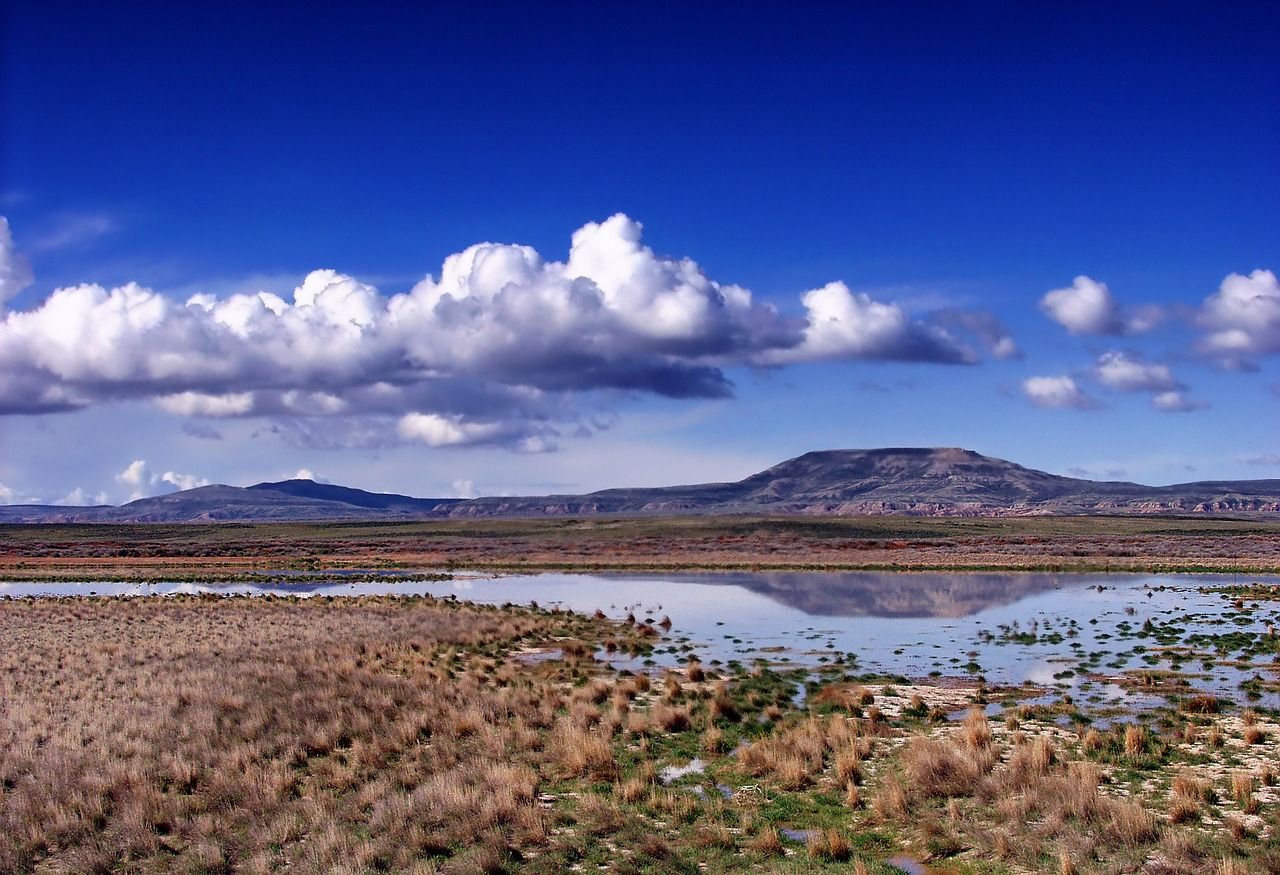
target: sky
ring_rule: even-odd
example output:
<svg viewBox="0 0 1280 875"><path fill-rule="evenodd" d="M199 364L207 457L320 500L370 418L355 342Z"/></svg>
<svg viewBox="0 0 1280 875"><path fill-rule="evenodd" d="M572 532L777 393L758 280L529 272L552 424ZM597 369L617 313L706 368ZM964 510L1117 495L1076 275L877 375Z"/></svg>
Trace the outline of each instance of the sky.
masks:
<svg viewBox="0 0 1280 875"><path fill-rule="evenodd" d="M427 497L553 493L733 480L813 449L956 445L1052 473L1153 484L1280 476L1280 58L1268 38L1280 25L1276 3L996 3L704 4L98 3L4 0L0 23L0 503L113 503L209 483L243 485L296 477Z"/></svg>

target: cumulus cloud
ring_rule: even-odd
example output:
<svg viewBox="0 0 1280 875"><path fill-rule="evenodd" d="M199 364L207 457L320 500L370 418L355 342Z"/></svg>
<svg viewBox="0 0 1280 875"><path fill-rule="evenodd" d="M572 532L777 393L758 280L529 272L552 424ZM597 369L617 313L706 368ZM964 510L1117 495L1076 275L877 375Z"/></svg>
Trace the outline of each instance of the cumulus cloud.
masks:
<svg viewBox="0 0 1280 875"><path fill-rule="evenodd" d="M1181 391L1172 390L1155 393L1152 397L1152 405L1155 409L1165 412L1188 412L1207 408L1207 403L1188 399Z"/></svg>
<svg viewBox="0 0 1280 875"><path fill-rule="evenodd" d="M1148 362L1138 355L1119 351L1109 351L1100 356L1092 372L1093 377L1104 386L1117 391L1131 393L1150 392L1152 407L1161 412L1187 412L1207 408L1206 403L1190 399L1184 394L1185 386L1176 379L1169 367L1163 364Z"/></svg>
<svg viewBox="0 0 1280 875"><path fill-rule="evenodd" d="M1163 309L1152 304L1125 310L1115 300L1106 285L1083 275L1075 278L1071 286L1050 291L1041 298L1039 304L1041 311L1075 335L1092 335L1113 336L1142 333L1156 327L1165 317Z"/></svg>
<svg viewBox="0 0 1280 875"><path fill-rule="evenodd" d="M1048 409L1072 408L1079 409L1092 409L1098 406L1097 402L1085 393L1071 376L1034 376L1023 380L1021 385L1023 393L1035 406Z"/></svg>
<svg viewBox="0 0 1280 875"><path fill-rule="evenodd" d="M468 499L477 497L478 493L472 481L468 480L455 480L452 484L452 494L448 497L454 497Z"/></svg>
<svg viewBox="0 0 1280 875"><path fill-rule="evenodd" d="M1194 320L1206 333L1200 341L1201 350L1230 364L1244 356L1280 353L1280 285L1275 274L1268 270L1256 270L1247 276L1232 273L1223 280L1218 291L1205 300Z"/></svg>
<svg viewBox="0 0 1280 875"><path fill-rule="evenodd" d="M106 493L102 492L95 495L89 495L82 487L77 487L64 497L54 502L55 505L64 506L80 506L103 505L107 504L109 499Z"/></svg>
<svg viewBox="0 0 1280 875"><path fill-rule="evenodd" d="M115 476L116 481L130 488L129 502L155 494L162 484L168 484L178 491L209 485L209 480L194 475L183 474L172 471L166 471L161 474L152 474L146 460L136 460ZM106 497L104 493L98 503L105 503Z"/></svg>
<svg viewBox="0 0 1280 875"><path fill-rule="evenodd" d="M966 330L976 336L991 357L1002 360L1019 359L1023 357L1023 353L1003 323L993 314L981 311L946 308L939 311L935 316L935 321L938 325Z"/></svg>
<svg viewBox="0 0 1280 875"><path fill-rule="evenodd" d="M385 296L372 286L331 270L312 271L289 297L266 291L217 295L202 291L181 302L135 284L109 289L90 284L58 289L38 306L0 318L0 413L51 412L128 399L146 399L179 416L204 418L270 416L307 445L338 441L350 446L415 441L436 447L496 444L532 453L554 447L559 428L588 417L579 404L583 393L632 392L679 398L719 398L733 394L725 368L838 360L972 363L979 358L951 329L970 332L996 357L1012 356L1017 348L997 321L982 314L921 318L836 282L802 294L797 314L786 315L740 286L715 282L692 259L661 256L641 242L641 225L623 214L575 231L566 261L549 261L527 246L481 243L446 258L437 277L428 276L404 293ZM324 419L324 429L300 423Z"/></svg>
<svg viewBox="0 0 1280 875"><path fill-rule="evenodd" d="M397 432L407 440L417 441L432 447L482 444L494 442L500 435L502 428L500 424L465 423L460 417L446 417L435 414L410 413L403 417L397 425Z"/></svg>
<svg viewBox="0 0 1280 875"><path fill-rule="evenodd" d="M173 471L166 471L159 477L159 482L171 484L179 490L186 490L204 486L210 485L210 481L206 478L199 477L195 475L178 473Z"/></svg>
<svg viewBox="0 0 1280 875"><path fill-rule="evenodd" d="M0 312L4 309L6 303L34 281L34 276L29 262L15 247L7 219L0 215Z"/></svg>
<svg viewBox="0 0 1280 875"><path fill-rule="evenodd" d="M1123 326L1119 309L1105 284L1097 282L1086 276L1077 276L1071 286L1050 291L1042 297L1039 304L1042 311L1073 334L1120 334Z"/></svg>
<svg viewBox="0 0 1280 875"><path fill-rule="evenodd" d="M1099 382L1117 391L1132 392L1142 391L1165 392L1182 388L1168 367L1162 364L1144 362L1141 358L1123 352L1113 351L1102 354L1095 367L1094 373Z"/></svg>
<svg viewBox="0 0 1280 875"><path fill-rule="evenodd" d="M976 356L942 327L914 321L897 305L875 301L864 293L853 293L843 282L834 282L801 296L808 315L801 342L793 346L765 350L756 357L761 363L772 364L844 359L897 360L958 364L976 362Z"/></svg>
<svg viewBox="0 0 1280 875"><path fill-rule="evenodd" d="M0 483L0 505L36 504L40 503L38 498L15 488L10 487L3 483Z"/></svg>
<svg viewBox="0 0 1280 875"><path fill-rule="evenodd" d="M116 480L121 483L131 486L137 487L145 483L147 479L147 463L143 460L135 460L116 476Z"/></svg>

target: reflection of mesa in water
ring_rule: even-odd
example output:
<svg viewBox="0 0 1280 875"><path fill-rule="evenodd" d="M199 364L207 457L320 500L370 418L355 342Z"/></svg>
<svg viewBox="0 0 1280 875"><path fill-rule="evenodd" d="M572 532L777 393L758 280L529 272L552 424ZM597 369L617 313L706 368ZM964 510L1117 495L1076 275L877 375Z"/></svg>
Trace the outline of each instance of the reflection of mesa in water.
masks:
<svg viewBox="0 0 1280 875"><path fill-rule="evenodd" d="M680 576L681 581L738 586L813 616L853 617L860 616L893 618L962 617L1061 587L1064 577L1055 574L907 573L846 572L762 572ZM1102 577L1076 574L1065 579L1070 588L1089 586Z"/></svg>

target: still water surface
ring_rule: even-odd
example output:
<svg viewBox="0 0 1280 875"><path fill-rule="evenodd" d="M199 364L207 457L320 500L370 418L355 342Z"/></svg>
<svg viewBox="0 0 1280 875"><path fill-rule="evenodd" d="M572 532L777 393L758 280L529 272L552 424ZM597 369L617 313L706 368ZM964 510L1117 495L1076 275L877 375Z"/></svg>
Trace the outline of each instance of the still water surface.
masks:
<svg viewBox="0 0 1280 875"><path fill-rule="evenodd" d="M1280 679L1274 635L1268 638L1268 627L1280 627L1280 600L1248 600L1238 609L1220 587L1256 583L1280 587L1280 577L1266 575L787 573L457 576L450 580L398 580L392 575L375 581L344 582L338 573L328 582L288 583L286 572L277 572L282 582L222 584L0 583L0 597L70 594L131 595L204 592L284 595L427 594L495 604L536 604L653 622L669 617L674 625L652 658L657 665L672 664L695 654L705 663L764 659L784 665L813 666L841 661L857 670L918 678L983 678L991 685L1035 684L1080 697L1081 704L1136 703L1136 693L1115 683L1127 673L1177 671L1194 688L1243 703L1280 708L1280 695L1267 687Z"/></svg>

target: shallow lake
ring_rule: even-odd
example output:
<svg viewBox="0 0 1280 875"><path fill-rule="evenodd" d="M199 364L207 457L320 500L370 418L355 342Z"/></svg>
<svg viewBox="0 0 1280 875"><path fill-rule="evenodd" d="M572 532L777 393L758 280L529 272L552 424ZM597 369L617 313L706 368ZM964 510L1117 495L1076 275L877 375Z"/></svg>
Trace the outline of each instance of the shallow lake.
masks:
<svg viewBox="0 0 1280 875"><path fill-rule="evenodd" d="M391 574L376 580L344 581L337 572L326 582L289 582L287 572L278 572L276 582L224 584L0 583L0 596L75 594L132 595L196 592L292 595L425 594L496 604L536 604L658 623L668 616L673 625L650 658L653 665L670 665L695 655L707 664L765 660L778 665L813 668L841 664L851 671L903 676L914 679L983 677L989 685L1042 685L1055 700L1071 694L1082 707L1140 706L1157 700L1175 674L1193 691L1210 692L1241 704L1280 709L1280 648L1274 628L1280 626L1280 603L1269 589L1280 586L1280 575L786 573L457 576L449 580L403 580ZM1229 588L1261 586L1243 597Z"/></svg>

